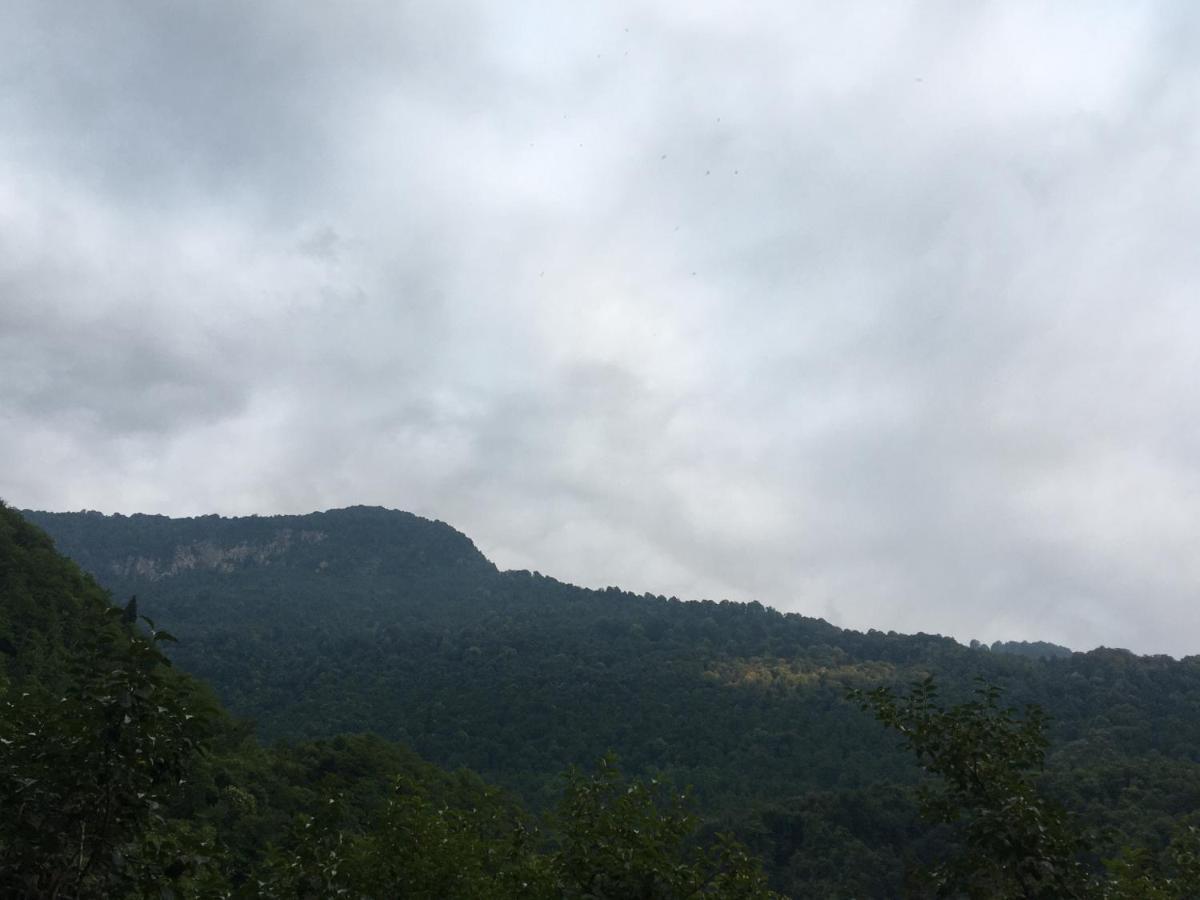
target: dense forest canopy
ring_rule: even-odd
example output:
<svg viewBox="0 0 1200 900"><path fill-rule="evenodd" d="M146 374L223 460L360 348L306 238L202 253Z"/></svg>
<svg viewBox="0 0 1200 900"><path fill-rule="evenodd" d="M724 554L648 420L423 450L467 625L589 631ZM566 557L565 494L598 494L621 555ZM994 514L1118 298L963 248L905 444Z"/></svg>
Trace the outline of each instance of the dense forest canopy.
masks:
<svg viewBox="0 0 1200 900"><path fill-rule="evenodd" d="M854 632L753 604L715 603L572 587L533 572L499 572L466 538L446 525L383 509L355 508L305 516L236 519L29 513L96 581L58 557L46 537L7 508L2 620L7 678L52 693L65 689L62 659L137 651L147 666L165 646L176 667L150 666L177 708L207 724L205 735L180 729L181 751L158 768L200 766L193 787L153 808L160 847L186 848L192 880L243 888L253 871L267 884L312 863L304 878L324 879L315 859L344 845L359 864L390 847L413 821L449 830L465 857L494 840L514 841L520 820L575 806L575 826L625 849L631 835L610 833L615 767L595 761L612 750L644 801L618 815L654 822L681 879L712 885L728 875L749 891L764 890L743 851L714 837L730 830L762 861L773 888L790 896L896 896L913 873L951 856L957 819L944 813L941 826L922 825L924 772L953 773L953 764L905 748L846 695L939 680L947 713L921 721L929 734L996 735L1009 726L973 700L977 677L1004 688L1006 703L1036 704L1050 716L1013 751L1028 780L1007 784L1005 796L1046 797L1047 810L1067 809L1096 836L1073 856L1088 879L1125 846L1143 847L1123 871L1130 878L1166 871L1181 851L1169 843L1200 811L1200 658L1139 657L1118 649L1069 654L1051 645L968 647L938 636ZM541 837L504 852L565 884L570 828L549 826ZM453 809L492 807L503 826L479 831L472 817L428 818L450 796ZM691 786L698 821L658 799L651 785ZM203 678L232 713L252 720L267 750L178 669ZM880 719L895 729L902 708L873 693ZM112 617L102 585L135 602ZM140 613L179 641L128 623ZM378 801L402 776L408 784L389 806ZM497 794L476 777L446 771L474 771L513 794ZM966 809L986 799L969 792L954 797ZM1067 853L1066 841L1030 853ZM595 774L562 781L569 767ZM484 867L483 880L513 875ZM195 860L225 859L210 872ZM1029 755L1045 733L1044 755ZM99 647L91 634L116 635Z"/></svg>
<svg viewBox="0 0 1200 900"><path fill-rule="evenodd" d="M200 683L172 667L159 648L175 639L139 613L136 600L114 607L97 583L55 552L48 536L0 503L0 809L0 896L19 898L390 898L709 896L770 900L759 864L730 836L701 839L684 797L660 782L627 782L608 756L590 774L574 770L559 781L561 800L543 828L514 801L465 770L452 773L430 766L404 747L363 734L265 749L218 707Z"/></svg>

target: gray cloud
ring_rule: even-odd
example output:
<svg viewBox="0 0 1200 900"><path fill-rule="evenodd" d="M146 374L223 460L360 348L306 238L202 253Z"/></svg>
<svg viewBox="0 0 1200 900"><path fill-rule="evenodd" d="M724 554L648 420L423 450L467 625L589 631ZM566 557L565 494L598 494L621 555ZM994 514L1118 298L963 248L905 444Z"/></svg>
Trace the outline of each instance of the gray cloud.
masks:
<svg viewBox="0 0 1200 900"><path fill-rule="evenodd" d="M568 580L693 597L753 598L848 625L1197 653L1199 431L1188 400L1200 376L1197 238L1199 231L1198 17L1190 4L778 4L707 6L662 1L597 6L355 3L328 9L306 4L93 4L72 17L37 3L10 3L0 46L0 496L22 506L176 513L301 511L359 502L386 504L445 519L468 532L501 565L535 568Z"/></svg>

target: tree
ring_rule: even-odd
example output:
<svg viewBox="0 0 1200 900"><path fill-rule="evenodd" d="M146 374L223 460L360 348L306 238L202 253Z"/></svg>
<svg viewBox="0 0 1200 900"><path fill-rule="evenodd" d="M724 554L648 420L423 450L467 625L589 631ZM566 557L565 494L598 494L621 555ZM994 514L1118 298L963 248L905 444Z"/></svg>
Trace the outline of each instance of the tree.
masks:
<svg viewBox="0 0 1200 900"><path fill-rule="evenodd" d="M899 697L887 686L868 692L852 691L850 695L888 727L898 732L925 770L939 779L935 784L921 786L919 797L921 813L928 821L955 826L962 839L957 854L922 873L919 880L937 896L967 896L971 898L1071 898L1089 896L1094 885L1080 859L1091 847L1060 807L1040 795L1034 780L1044 764L1046 715L1035 705L1027 706L1021 718L1013 708L1000 706L1001 689L981 682L974 700L948 708L940 707L933 677L914 683L906 696Z"/></svg>
<svg viewBox="0 0 1200 900"><path fill-rule="evenodd" d="M491 900L495 898L602 900L779 900L767 887L760 865L731 837L720 835L708 846L695 839L696 820L684 810L684 797L657 782L626 781L611 755L602 759L595 773L570 772L552 838L529 822L521 810L499 791L479 785L454 801L419 779L400 777L384 810L355 828L341 799L329 797L317 815L300 817L285 847L276 850L250 882L251 897L299 898L400 896L430 900Z"/></svg>
<svg viewBox="0 0 1200 900"><path fill-rule="evenodd" d="M1200 895L1200 828L1185 825L1177 828L1165 859L1159 859L1146 848L1127 848L1115 859L1107 862L1110 878L1104 894L1105 900L1193 900Z"/></svg>
<svg viewBox="0 0 1200 900"><path fill-rule="evenodd" d="M685 809L685 795L674 793L657 781L627 783L618 770L612 754L602 757L596 772L590 775L572 771L560 810L561 846L555 858L559 897L634 900L717 897L733 900L767 900L778 896L768 889L759 864L728 835L719 835L715 844L703 848L692 840L697 822Z"/></svg>
<svg viewBox="0 0 1200 900"><path fill-rule="evenodd" d="M7 897L76 897L115 896L135 888L143 869L140 851L151 846L161 862L163 841L147 840L152 830L165 824L162 810L186 770L205 732L204 718L192 702L187 682L172 671L157 645L171 636L152 630L145 636L119 623L123 610L109 607L93 622L89 637L71 650L66 662L71 687L59 695L33 682L20 691L10 690L0 703L0 876L0 893ZM165 865L170 878L184 875L197 861L175 835L170 843L182 851Z"/></svg>

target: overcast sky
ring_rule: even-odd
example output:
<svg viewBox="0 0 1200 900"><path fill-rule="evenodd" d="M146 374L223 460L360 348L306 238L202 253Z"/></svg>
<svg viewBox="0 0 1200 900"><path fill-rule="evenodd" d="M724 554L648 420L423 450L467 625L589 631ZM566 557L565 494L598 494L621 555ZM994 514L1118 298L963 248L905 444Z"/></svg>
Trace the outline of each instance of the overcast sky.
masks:
<svg viewBox="0 0 1200 900"><path fill-rule="evenodd" d="M454 524L502 567L535 569L570 582L697 598L756 600L847 626L1189 654L1200 652L1200 11L1197 3L846 2L357 2L54 3L0 1L0 496L17 507L177 514L302 512L361 503L405 509Z"/></svg>

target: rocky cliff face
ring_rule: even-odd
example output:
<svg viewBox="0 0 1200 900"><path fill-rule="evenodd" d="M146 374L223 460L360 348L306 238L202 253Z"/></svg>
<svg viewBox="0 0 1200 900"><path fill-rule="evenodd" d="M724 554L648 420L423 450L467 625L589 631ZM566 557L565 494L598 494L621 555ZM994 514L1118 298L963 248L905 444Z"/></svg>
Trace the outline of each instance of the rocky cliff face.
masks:
<svg viewBox="0 0 1200 900"><path fill-rule="evenodd" d="M223 545L211 540L204 540L178 545L169 557L150 557L142 555L132 555L108 561L107 572L120 579L142 579L152 583L188 572L205 570L228 573L247 565L268 565L286 555L294 542L317 544L327 539L328 535L325 531L306 529L298 531L286 528L276 531L271 539L264 542L242 542L230 545ZM328 562L322 561L323 568Z"/></svg>

